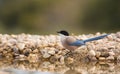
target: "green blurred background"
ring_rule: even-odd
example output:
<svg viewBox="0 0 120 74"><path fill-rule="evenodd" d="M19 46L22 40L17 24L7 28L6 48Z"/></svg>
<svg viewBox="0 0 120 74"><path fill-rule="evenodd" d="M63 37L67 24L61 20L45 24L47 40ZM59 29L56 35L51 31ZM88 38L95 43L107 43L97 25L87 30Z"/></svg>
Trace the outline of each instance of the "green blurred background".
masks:
<svg viewBox="0 0 120 74"><path fill-rule="evenodd" d="M120 30L120 0L0 0L0 33L4 33L13 34L11 33L17 34L21 33L40 34L56 34L56 31L61 30L67 30L76 34L81 34L86 33L84 34L90 33L101 32L105 32L109 33L112 32L116 32Z"/></svg>

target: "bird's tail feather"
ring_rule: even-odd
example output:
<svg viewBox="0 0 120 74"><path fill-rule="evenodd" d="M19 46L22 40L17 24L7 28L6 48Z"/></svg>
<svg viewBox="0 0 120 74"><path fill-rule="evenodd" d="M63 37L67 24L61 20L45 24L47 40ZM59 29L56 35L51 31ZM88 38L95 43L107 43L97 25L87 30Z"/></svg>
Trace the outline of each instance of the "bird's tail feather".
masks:
<svg viewBox="0 0 120 74"><path fill-rule="evenodd" d="M104 35L92 38L90 38L82 41L86 42L84 43L88 42L101 39L109 35L110 34L106 34Z"/></svg>

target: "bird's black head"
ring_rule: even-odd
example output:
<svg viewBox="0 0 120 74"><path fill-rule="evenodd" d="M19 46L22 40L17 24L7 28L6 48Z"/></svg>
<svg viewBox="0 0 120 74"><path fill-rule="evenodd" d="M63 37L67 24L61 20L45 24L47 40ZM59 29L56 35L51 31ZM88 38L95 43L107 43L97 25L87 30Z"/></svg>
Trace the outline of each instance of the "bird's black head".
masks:
<svg viewBox="0 0 120 74"><path fill-rule="evenodd" d="M69 33L67 31L63 30L56 32L62 34L64 34L62 35L69 36Z"/></svg>

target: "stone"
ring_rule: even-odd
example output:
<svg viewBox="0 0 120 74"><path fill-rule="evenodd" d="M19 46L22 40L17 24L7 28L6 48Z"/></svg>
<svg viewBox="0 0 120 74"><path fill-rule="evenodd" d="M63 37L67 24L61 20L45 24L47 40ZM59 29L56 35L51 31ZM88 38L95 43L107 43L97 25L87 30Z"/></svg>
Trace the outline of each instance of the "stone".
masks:
<svg viewBox="0 0 120 74"><path fill-rule="evenodd" d="M19 49L17 47L13 47L12 49L14 53L19 54Z"/></svg>
<svg viewBox="0 0 120 74"><path fill-rule="evenodd" d="M67 58L67 63L69 64L74 62L74 59L70 57Z"/></svg>
<svg viewBox="0 0 120 74"><path fill-rule="evenodd" d="M17 46L20 50L23 50L25 48L25 44L23 43L18 43Z"/></svg>
<svg viewBox="0 0 120 74"><path fill-rule="evenodd" d="M48 53L52 55L56 54L55 53L55 50L49 50Z"/></svg>
<svg viewBox="0 0 120 74"><path fill-rule="evenodd" d="M120 55L118 56L117 57L117 61L120 62Z"/></svg>
<svg viewBox="0 0 120 74"><path fill-rule="evenodd" d="M112 56L110 56L105 59L107 60L114 61L114 57Z"/></svg>
<svg viewBox="0 0 120 74"><path fill-rule="evenodd" d="M30 61L28 62L36 62L40 59L39 58L37 54L29 54L28 58L26 58Z"/></svg>
<svg viewBox="0 0 120 74"><path fill-rule="evenodd" d="M45 53L44 55L43 53L43 58L49 58L51 55L47 53Z"/></svg>
<svg viewBox="0 0 120 74"><path fill-rule="evenodd" d="M46 61L44 62L40 65L42 68L48 68L51 63L47 61Z"/></svg>
<svg viewBox="0 0 120 74"><path fill-rule="evenodd" d="M60 61L63 65L64 63L64 57L62 55L60 58Z"/></svg>
<svg viewBox="0 0 120 74"><path fill-rule="evenodd" d="M99 57L99 61L105 61L105 57Z"/></svg>
<svg viewBox="0 0 120 74"><path fill-rule="evenodd" d="M101 52L100 58L101 57L105 57L105 58L109 56L109 53L107 52Z"/></svg>
<svg viewBox="0 0 120 74"><path fill-rule="evenodd" d="M88 53L88 56L95 56L96 54L94 50L90 50Z"/></svg>
<svg viewBox="0 0 120 74"><path fill-rule="evenodd" d="M24 49L23 52L24 55L27 56L33 51L30 49Z"/></svg>
<svg viewBox="0 0 120 74"><path fill-rule="evenodd" d="M33 50L33 53L39 53L38 49L34 49L36 50Z"/></svg>
<svg viewBox="0 0 120 74"><path fill-rule="evenodd" d="M112 51L110 51L108 52L110 56L114 56L116 54Z"/></svg>
<svg viewBox="0 0 120 74"><path fill-rule="evenodd" d="M99 58L101 54L102 53L97 51L96 53L96 57Z"/></svg>
<svg viewBox="0 0 120 74"><path fill-rule="evenodd" d="M51 56L49 60L49 61L53 63L58 61L58 58L54 57L56 56Z"/></svg>

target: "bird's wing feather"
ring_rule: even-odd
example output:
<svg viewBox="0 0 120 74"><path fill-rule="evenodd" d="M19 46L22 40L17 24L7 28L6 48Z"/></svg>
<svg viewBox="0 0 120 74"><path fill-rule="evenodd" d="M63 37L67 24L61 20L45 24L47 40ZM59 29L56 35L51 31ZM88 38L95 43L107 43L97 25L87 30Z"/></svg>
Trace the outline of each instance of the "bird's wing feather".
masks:
<svg viewBox="0 0 120 74"><path fill-rule="evenodd" d="M66 40L67 44L71 45L72 46L78 46L85 45L86 42L97 40L101 39L109 35L110 34L107 34L100 36L92 38L91 38L84 40L76 40L75 38L71 37L67 38Z"/></svg>
<svg viewBox="0 0 120 74"><path fill-rule="evenodd" d="M84 42L80 40L75 39L77 38L72 37L68 37L66 40L67 44L69 44L71 46L79 46L84 45Z"/></svg>
<svg viewBox="0 0 120 74"><path fill-rule="evenodd" d="M103 38L109 35L110 34L107 34L100 36L92 38L90 38L82 41L86 42L84 43L91 41L98 40Z"/></svg>
<svg viewBox="0 0 120 74"><path fill-rule="evenodd" d="M85 44L82 40L78 40L74 42L69 44L69 45L74 46L78 46L85 45Z"/></svg>

